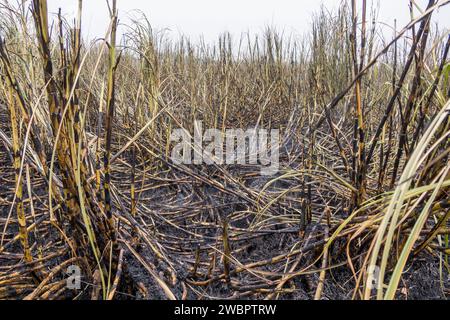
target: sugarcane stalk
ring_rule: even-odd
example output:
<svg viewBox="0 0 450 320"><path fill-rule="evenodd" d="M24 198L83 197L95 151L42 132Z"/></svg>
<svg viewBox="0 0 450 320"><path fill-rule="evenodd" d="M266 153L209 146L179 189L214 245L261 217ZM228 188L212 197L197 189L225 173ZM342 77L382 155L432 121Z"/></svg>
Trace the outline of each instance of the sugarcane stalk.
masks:
<svg viewBox="0 0 450 320"><path fill-rule="evenodd" d="M19 236L23 251L25 262L32 262L32 257L29 245L27 226L23 201L23 185L21 170L21 156L19 124L19 120L17 116L16 108L17 104L17 97L12 88L12 84L7 80L10 118L12 133L12 146L15 175L16 193L15 191L16 201L16 211L19 228Z"/></svg>
<svg viewBox="0 0 450 320"><path fill-rule="evenodd" d="M359 77L355 84L355 135L354 135L356 150L354 162L355 174L355 183L357 192L354 196L354 204L357 208L364 200L366 193L364 179L365 146L365 125L363 111L361 87L362 83L362 77ZM357 28L358 20L356 4L356 0L352 0L352 19L353 19L351 39L352 49L353 65L354 71L353 75L354 77L362 71L364 65L365 49L366 38L365 40L366 18L366 1L363 1L362 19L361 42L360 61L358 64L357 45Z"/></svg>
<svg viewBox="0 0 450 320"><path fill-rule="evenodd" d="M231 280L230 277L230 265L229 258L231 255L231 251L229 241L228 227L228 223L227 219L224 219L223 224L223 235L222 233L224 251L223 255L223 259L224 273L226 281L229 284Z"/></svg>
<svg viewBox="0 0 450 320"><path fill-rule="evenodd" d="M117 65L116 56L116 40L118 20L117 13L117 1L113 0L111 14L112 24L109 47L109 63L107 81L107 91L106 114L106 133L105 142L104 165L104 176L105 212L109 223L111 238L115 241L115 230L114 221L112 213L110 183L111 185L111 172L110 163L112 139L112 132L115 104L115 74Z"/></svg>

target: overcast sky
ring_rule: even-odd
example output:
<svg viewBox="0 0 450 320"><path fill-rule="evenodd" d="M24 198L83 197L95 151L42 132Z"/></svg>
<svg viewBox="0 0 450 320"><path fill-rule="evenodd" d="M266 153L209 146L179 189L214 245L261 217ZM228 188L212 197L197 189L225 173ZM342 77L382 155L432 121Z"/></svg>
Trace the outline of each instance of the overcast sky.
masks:
<svg viewBox="0 0 450 320"><path fill-rule="evenodd" d="M219 34L228 31L235 35L239 35L243 32L258 33L262 31L265 26L273 26L288 33L301 34L308 30L312 12L317 12L322 4L331 10L337 7L341 0L181 0L118 0L121 23L125 24L130 21L126 18L131 15L136 15L136 10L140 10L146 14L155 30L168 29L168 35L175 39L181 34L188 36L193 40L198 40L202 34L207 42L216 40ZM106 0L84 0L84 28L89 38L103 36L106 30L109 20ZM396 18L399 28L407 24L409 20L408 0L374 0L379 2L380 6L379 21L391 25ZM49 0L50 11L55 13L60 6L68 17L75 12L77 0ZM442 28L450 29L450 5L442 8L435 19ZM416 0L417 4L424 8L428 0Z"/></svg>

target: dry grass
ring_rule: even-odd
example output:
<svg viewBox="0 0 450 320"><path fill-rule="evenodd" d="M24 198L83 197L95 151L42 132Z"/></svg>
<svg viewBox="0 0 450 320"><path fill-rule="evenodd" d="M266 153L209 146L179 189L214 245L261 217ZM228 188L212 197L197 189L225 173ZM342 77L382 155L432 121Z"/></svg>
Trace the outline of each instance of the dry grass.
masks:
<svg viewBox="0 0 450 320"><path fill-rule="evenodd" d="M64 21L61 12L52 25L45 0L20 2L0 1L0 163L0 299L125 299L129 298L198 299L232 298L277 299L323 298L386 299L402 298L409 285L402 279L405 269L423 256L440 264L441 297L448 293L449 222L450 148L449 33L430 24L436 8L450 2L430 0L427 8L403 29L396 30L392 41L381 38L379 25L371 22L376 10L365 1L344 3L337 12L320 11L313 20L311 33L299 40L288 39L271 28L255 39L245 34L238 40L225 33L216 44L195 44L184 38L174 43L152 29L145 17L137 20L119 43L116 32L118 20L116 1L109 1L111 23L104 39L89 43L82 39L81 0L76 21ZM170 160L172 129L183 127L194 132L194 120L202 120L205 128L281 128L281 170L275 177L261 177L258 165L176 165ZM80 266L83 276L82 291L67 289L65 272L70 265ZM382 284L372 290L372 281ZM380 273L369 273L377 265Z"/></svg>

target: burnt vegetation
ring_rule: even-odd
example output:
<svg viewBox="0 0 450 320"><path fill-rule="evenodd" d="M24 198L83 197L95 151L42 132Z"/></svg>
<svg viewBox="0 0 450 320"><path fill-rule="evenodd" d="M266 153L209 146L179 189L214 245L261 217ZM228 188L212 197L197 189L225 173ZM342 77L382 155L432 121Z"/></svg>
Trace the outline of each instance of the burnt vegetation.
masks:
<svg viewBox="0 0 450 320"><path fill-rule="evenodd" d="M433 24L432 16L450 1L431 0L420 10L411 2L411 22L405 26L392 26L390 33L377 20L377 10L367 1L347 0L333 13L324 8L312 18L310 33L297 39L270 29L258 36L244 35L236 39L225 32L215 44L193 43L184 37L175 41L152 29L145 16L135 20L118 35L119 15L116 0L107 2L111 23L105 27L105 38L92 41L83 38L82 1L78 1L78 13L73 21L64 19L64 8L57 14L49 13L46 0L0 2L0 299L400 299L445 298L449 295L450 139L449 30ZM194 133L194 120L202 120L205 128L253 128L280 129L280 171L272 176L260 176L261 165L176 165L171 159L171 132L180 127ZM67 286L67 269L76 265L82 273L80 291Z"/></svg>

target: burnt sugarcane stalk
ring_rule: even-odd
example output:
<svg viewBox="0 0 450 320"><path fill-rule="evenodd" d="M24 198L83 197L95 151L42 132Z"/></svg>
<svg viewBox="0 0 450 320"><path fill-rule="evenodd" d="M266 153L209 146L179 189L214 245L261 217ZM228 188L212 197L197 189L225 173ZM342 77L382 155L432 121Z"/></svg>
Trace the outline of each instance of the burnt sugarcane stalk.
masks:
<svg viewBox="0 0 450 320"><path fill-rule="evenodd" d="M32 10L36 28L40 53L42 59L44 80L46 84L46 91L52 130L55 140L60 131L60 138L58 142L60 146L57 150L57 156L61 173L63 177L63 192L64 196L67 201L67 205L63 202L63 210L68 211L73 223L75 217L79 212L79 204L76 198L77 190L73 175L71 171L72 163L69 152L69 144L67 140L67 134L64 126L60 126L62 119L62 109L61 104L58 98L58 87L53 72L53 65L50 47L50 39L48 23L48 14L47 1L33 0L33 10ZM52 222L57 221L52 211L50 213Z"/></svg>
<svg viewBox="0 0 450 320"><path fill-rule="evenodd" d="M27 263L32 261L31 252L29 246L27 226L23 201L23 185L21 169L21 148L20 137L19 120L17 116L17 100L18 98L12 87L12 83L7 78L8 97L12 136L12 146L15 176L15 184L16 210L19 229L19 237L23 249L24 259Z"/></svg>
<svg viewBox="0 0 450 320"><path fill-rule="evenodd" d="M112 138L112 132L115 104L115 76L117 64L116 53L116 38L118 21L117 12L117 1L113 0L111 14L112 24L109 47L109 62L107 82L107 93L106 116L106 133L105 142L104 165L104 171L105 179L104 177L105 211L109 223L111 239L115 242L115 225L112 213L111 194L111 170L110 165Z"/></svg>
<svg viewBox="0 0 450 320"><path fill-rule="evenodd" d="M227 283L230 284L231 279L230 278L230 265L229 258L231 255L231 251L229 241L228 227L228 222L225 217L223 224L223 245L224 249L223 260L224 272L225 278Z"/></svg>
<svg viewBox="0 0 450 320"><path fill-rule="evenodd" d="M354 135L355 145L355 155L356 159L354 159L355 177L355 183L357 191L354 197L354 205L357 207L363 202L366 194L364 169L365 159L365 124L363 112L362 91L362 77L359 77L355 84L355 130ZM365 37L366 21L366 0L363 1L361 39L360 60L358 64L358 59L357 28L358 20L356 4L356 0L352 0L352 16L353 20L351 40L354 73L354 77L362 71L364 65L365 49L366 41Z"/></svg>

